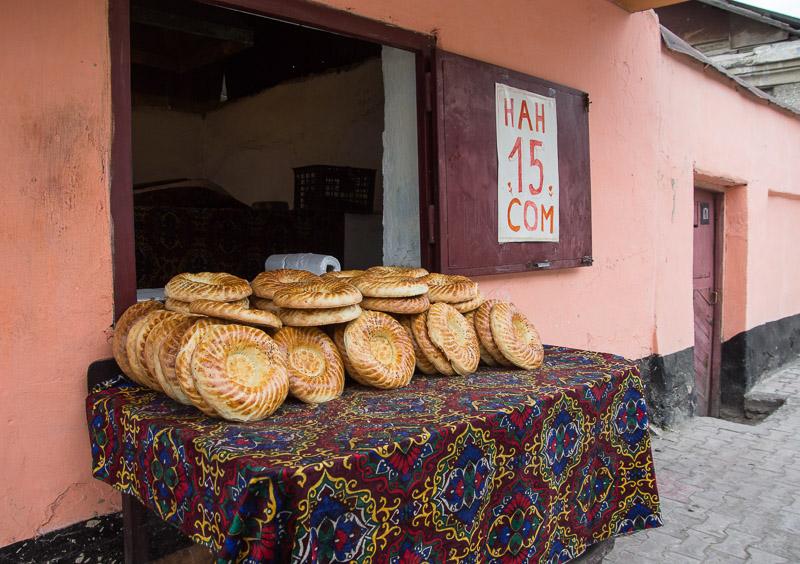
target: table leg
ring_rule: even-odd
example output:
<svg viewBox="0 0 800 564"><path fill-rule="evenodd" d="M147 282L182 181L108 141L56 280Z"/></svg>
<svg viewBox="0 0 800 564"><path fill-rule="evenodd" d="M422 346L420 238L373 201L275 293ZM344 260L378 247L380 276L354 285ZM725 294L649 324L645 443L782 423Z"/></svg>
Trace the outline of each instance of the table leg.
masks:
<svg viewBox="0 0 800 564"><path fill-rule="evenodd" d="M148 557L148 536L147 513L146 507L142 504L133 495L122 493L124 552L125 564L146 564Z"/></svg>

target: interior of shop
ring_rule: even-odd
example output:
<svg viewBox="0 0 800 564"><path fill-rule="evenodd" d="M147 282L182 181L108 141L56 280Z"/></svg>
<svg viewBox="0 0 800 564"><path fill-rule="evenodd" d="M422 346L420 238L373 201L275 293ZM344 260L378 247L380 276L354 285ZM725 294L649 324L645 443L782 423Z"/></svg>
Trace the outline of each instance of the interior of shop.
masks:
<svg viewBox="0 0 800 564"><path fill-rule="evenodd" d="M185 0L135 0L131 2L131 103L132 159L137 288L158 288L179 272L226 271L251 280L262 269L267 256L285 253L316 253L337 256L343 269L363 268L384 262L384 216L387 161L395 178L408 177L415 200L416 151L404 166L391 156L392 137L405 146L417 147L414 109L413 54L356 39L255 15ZM385 81L407 83L396 72L411 73L410 87L404 92L387 91ZM406 246L419 248L418 223L416 230L402 229ZM397 96L408 110L397 110ZM419 211L403 209L412 216Z"/></svg>

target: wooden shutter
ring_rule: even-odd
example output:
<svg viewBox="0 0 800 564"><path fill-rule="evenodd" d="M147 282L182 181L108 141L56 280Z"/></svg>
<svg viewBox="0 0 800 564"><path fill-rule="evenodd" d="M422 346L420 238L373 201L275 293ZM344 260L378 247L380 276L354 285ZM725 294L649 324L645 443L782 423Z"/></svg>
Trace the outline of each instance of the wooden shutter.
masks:
<svg viewBox="0 0 800 564"><path fill-rule="evenodd" d="M436 140L438 156L438 191L434 199L437 205L436 248L438 267L444 273L478 275L591 265L591 222L588 120L588 97L586 93L494 65L438 50L434 58L436 125ZM498 243L497 137L495 119L495 82L556 99L558 118L558 134L560 225L558 242L528 242Z"/></svg>

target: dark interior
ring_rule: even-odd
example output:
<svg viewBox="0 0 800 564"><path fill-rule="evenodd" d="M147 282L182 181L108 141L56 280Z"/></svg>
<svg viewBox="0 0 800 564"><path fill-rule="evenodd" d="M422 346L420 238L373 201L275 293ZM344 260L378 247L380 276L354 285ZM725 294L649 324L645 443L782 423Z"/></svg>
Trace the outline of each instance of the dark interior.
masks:
<svg viewBox="0 0 800 564"><path fill-rule="evenodd" d="M355 65L381 55L380 45L288 23L187 0L131 0L131 83L133 108L148 107L203 114L285 82ZM169 178L134 186L134 221L138 288L160 288L174 275L183 272L226 271L251 280L262 271L265 259L272 254L308 252L333 255L342 260L344 249L344 213L372 211L345 199L332 201L324 185L335 181L337 195L348 189L338 179L339 172L328 167L318 173L319 187L310 187L303 205L290 210L287 202L260 202L251 206L237 200L225 188L205 179ZM363 178L354 190L363 190Z"/></svg>

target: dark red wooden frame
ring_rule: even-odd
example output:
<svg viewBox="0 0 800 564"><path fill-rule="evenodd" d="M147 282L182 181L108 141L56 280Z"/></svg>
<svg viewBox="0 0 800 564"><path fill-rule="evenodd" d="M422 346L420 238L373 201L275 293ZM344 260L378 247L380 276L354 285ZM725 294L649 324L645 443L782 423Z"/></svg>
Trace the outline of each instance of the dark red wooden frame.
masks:
<svg viewBox="0 0 800 564"><path fill-rule="evenodd" d="M433 161L433 141L430 93L430 63L435 45L434 36L403 29L347 12L300 0L202 0L208 4L234 9L353 37L415 52L417 65L418 136L421 221L420 236L423 267L433 268L434 253L430 243L431 239L428 203L432 203ZM111 206L113 244L114 296L116 318L136 301L136 284L133 217L131 143L130 32L130 0L110 0L109 21L113 131L111 158Z"/></svg>
<svg viewBox="0 0 800 564"><path fill-rule="evenodd" d="M468 276L592 265L591 200L588 118L588 93L484 62L437 50L434 61L436 108L436 141L438 146L437 213L437 271ZM495 115L495 82L554 98L558 106L558 139L560 194L560 240L556 243L498 243L497 238L497 155Z"/></svg>

